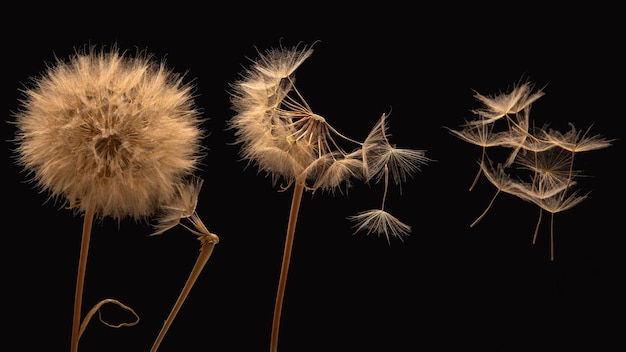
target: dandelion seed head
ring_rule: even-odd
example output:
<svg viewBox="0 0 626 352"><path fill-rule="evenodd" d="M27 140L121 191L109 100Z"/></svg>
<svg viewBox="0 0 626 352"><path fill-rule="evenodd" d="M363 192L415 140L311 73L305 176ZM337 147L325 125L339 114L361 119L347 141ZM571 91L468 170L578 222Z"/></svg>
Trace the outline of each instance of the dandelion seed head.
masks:
<svg viewBox="0 0 626 352"><path fill-rule="evenodd" d="M312 53L311 47L274 48L261 55L249 69L243 71L240 79L232 84L231 100L232 108L236 113L229 122L229 127L235 130L236 143L241 145L240 155L246 160L271 176L274 184L280 180L284 181L284 190L295 183L304 190L315 192L319 190L333 193L342 187L349 188L354 180L368 182L373 179L377 182L384 181L384 186L381 209L365 212L351 219L359 223L359 230L366 229L370 232L383 233L387 237L399 237L409 232L410 228L384 210L390 177L396 185L404 182L431 160L425 156L425 151L398 148L390 143L386 123L387 114L383 114L363 142L350 138L334 128L326 118L314 112L295 86L295 71Z"/></svg>
<svg viewBox="0 0 626 352"><path fill-rule="evenodd" d="M33 80L33 87L25 88L20 110L15 114L17 163L24 167L40 189L49 192L51 198L63 200L75 211L93 211L100 217L109 216L118 219L129 217L139 219L152 215L160 204L167 203L174 197L179 180L192 173L202 157L201 146L202 131L200 113L194 103L193 86L183 83L183 77L166 68L164 62L156 62L151 55L141 52L134 56L120 51L115 45L108 49L97 50L91 45L88 50L78 50L66 61L58 60L41 76Z"/></svg>
<svg viewBox="0 0 626 352"><path fill-rule="evenodd" d="M232 84L231 104L236 114L229 122L229 127L235 129L236 142L241 144L240 155L251 164L255 164L259 170L271 175L274 184L283 179L287 185L297 182L306 183L306 188L313 191L319 188L331 191L356 174L354 160L347 160L346 155L334 138L349 140L331 127L325 118L313 112L295 87L295 71L313 52L311 47L296 46L289 48L274 48L262 53L249 69L243 71L240 79Z"/></svg>

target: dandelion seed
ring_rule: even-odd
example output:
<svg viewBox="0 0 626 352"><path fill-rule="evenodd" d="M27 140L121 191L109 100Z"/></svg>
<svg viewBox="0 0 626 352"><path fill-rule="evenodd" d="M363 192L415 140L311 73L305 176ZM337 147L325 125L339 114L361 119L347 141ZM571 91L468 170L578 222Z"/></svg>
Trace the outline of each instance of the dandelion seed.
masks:
<svg viewBox="0 0 626 352"><path fill-rule="evenodd" d="M401 240L403 236L407 236L411 231L411 227L402 222L395 217L384 210L380 209L374 209L357 213L359 214L348 217L358 224L356 232L363 230L367 231L367 234L375 233L380 234L384 234L389 244L390 242L390 237L395 237Z"/></svg>
<svg viewBox="0 0 626 352"><path fill-rule="evenodd" d="M537 153L519 154L516 160L517 168L528 170L533 176L532 189L543 189L545 191L558 189L563 190L567 188L572 177L579 174L572 169L572 155L560 148L548 148L542 152Z"/></svg>
<svg viewBox="0 0 626 352"><path fill-rule="evenodd" d="M486 214L492 206L498 194L504 192L537 205L540 211L532 242L535 243L544 210L551 213L551 260L554 260L554 214L569 209L583 201L587 196L577 196L578 191L568 192L578 183L573 179L580 176L580 172L574 169L574 155L579 152L601 149L610 146L612 141L599 136L588 136L589 129L583 135L570 123L570 130L565 133L549 129L547 123L541 128L531 128L530 112L532 104L545 94L540 90L532 93L532 84L527 82L514 88L510 93L487 96L476 93L475 97L484 105L481 109L472 110L477 116L476 120L467 121L461 130L450 130L453 135L465 141L482 147L479 172L475 177L470 190L474 187L481 173L498 189L485 210L469 227L475 226ZM494 166L489 158L487 149L494 146L512 149L505 161ZM502 119L506 120L506 129L496 129L496 122Z"/></svg>
<svg viewBox="0 0 626 352"><path fill-rule="evenodd" d="M550 220L550 258L553 262L555 258L554 249L554 218L555 214L571 209L586 199L588 195L579 196L576 191L566 197L560 195L550 196L552 197L536 198L532 197L529 199L540 207L540 215L537 222L535 233L533 237L533 243L535 243L539 226L541 221L541 215L543 211L548 211L551 217Z"/></svg>
<svg viewBox="0 0 626 352"><path fill-rule="evenodd" d="M543 90L532 92L533 85L528 81L522 84L514 86L510 93L503 93L490 96L486 96L476 92L474 96L478 100L484 104L483 108L471 110L481 118L471 123L475 124L487 124L492 123L510 114L516 114L532 104L544 95Z"/></svg>
<svg viewBox="0 0 626 352"><path fill-rule="evenodd" d="M573 123L569 123L570 130L565 133L552 129L543 130L544 134L543 135L547 141L573 153L577 153L601 149L606 148L612 145L613 139L608 139L598 134L596 135L589 136L590 126L583 134L582 131L577 130Z"/></svg>
<svg viewBox="0 0 626 352"><path fill-rule="evenodd" d="M591 127L583 134L575 128L574 124L570 123L570 129L567 133L563 134L561 132L553 130L543 131L544 138L549 142L554 144L561 148L570 152L571 154L569 166L569 170L568 185L574 175L573 167L574 165L574 158L576 153L584 152L606 148L612 145L613 140L606 139L600 135L588 136Z"/></svg>
<svg viewBox="0 0 626 352"><path fill-rule="evenodd" d="M204 180L198 177L193 177L190 181L178 184L177 187L177 195L173 198L172 203L161 206L161 213L156 217L157 223L155 226L156 231L151 234L154 235L159 235L181 223L181 219L193 217L198 201L198 197Z"/></svg>
<svg viewBox="0 0 626 352"><path fill-rule="evenodd" d="M493 124L483 124L475 125L466 120L465 127L457 131L444 126L450 133L462 140L471 144L481 147L481 155L477 174L469 188L469 192L473 190L482 172L482 165L484 164L488 148L500 146L507 142L510 136L508 132L493 132Z"/></svg>
<svg viewBox="0 0 626 352"><path fill-rule="evenodd" d="M114 45L108 50L98 51L93 45L79 50L67 61L57 60L41 77L33 79L32 86L25 89L20 111L15 114L16 136L16 162L27 171L38 188L48 193L50 198L63 202L76 213L84 214L84 222L75 300L71 350L75 352L78 347L83 285L92 219L110 217L119 220L126 218L142 220L152 216L161 205L170 203L175 195L178 182L195 171L201 157L201 118L193 99L193 86L183 83L183 77L168 69L163 62L157 63L152 56L142 51L133 56L121 51Z"/></svg>
<svg viewBox="0 0 626 352"><path fill-rule="evenodd" d="M397 185L407 181L408 177L421 170L421 167L433 160L425 156L426 150L419 150L399 148L391 145L388 139L387 130L387 115L383 114L381 118L371 131L363 144L363 156L366 172L370 176L367 178L375 178L378 182L384 173L380 171L388 167L394 181Z"/></svg>
<svg viewBox="0 0 626 352"><path fill-rule="evenodd" d="M518 183L507 174L503 165L499 163L495 168L489 159L488 162L481 165L482 172L490 182L493 185L497 188L497 190L486 208L474 222L469 227L473 227L481 220L482 220L493 205L497 196L502 192L517 195L517 187Z"/></svg>
<svg viewBox="0 0 626 352"><path fill-rule="evenodd" d="M307 167L303 172L307 175L313 175L312 185L309 189L313 192L319 189L331 192L331 193L340 188L341 184L346 184L347 189L350 185L350 179L359 179L363 163L362 160L357 159L358 155L355 153L350 156L335 157L337 153L333 152L321 156Z"/></svg>

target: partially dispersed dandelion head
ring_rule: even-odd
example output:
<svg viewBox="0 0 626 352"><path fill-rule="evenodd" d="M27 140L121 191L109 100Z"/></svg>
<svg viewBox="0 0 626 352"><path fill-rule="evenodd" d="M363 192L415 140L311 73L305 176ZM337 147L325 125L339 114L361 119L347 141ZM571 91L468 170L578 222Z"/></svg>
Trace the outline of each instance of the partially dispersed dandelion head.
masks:
<svg viewBox="0 0 626 352"><path fill-rule="evenodd" d="M164 61L158 62L143 50L134 56L122 51L115 45L108 49L97 50L93 45L79 50L66 61L58 59L42 76L33 80L32 86L24 89L20 110L15 114L17 163L26 170L40 189L49 193L51 198L62 200L71 208L78 212L93 211L100 217L142 219L153 214L160 205L169 203L176 194L179 181L194 172L202 157L202 134L200 113L194 103L193 86L183 82L183 77L167 68Z"/></svg>
<svg viewBox="0 0 626 352"><path fill-rule="evenodd" d="M289 185L296 181L301 182L310 181L314 184L335 187L327 183L335 177L330 177L319 183L313 175L329 168L322 167L346 154L341 150L334 150L332 138L333 130L323 117L315 114L295 88L295 71L313 52L312 47L297 47L290 48L273 48L260 55L259 59L243 72L241 79L233 84L231 97L232 107L236 114L229 122L229 126L235 129L237 143L241 143L241 154L243 158L257 165L259 169L271 175L275 184L282 179Z"/></svg>
<svg viewBox="0 0 626 352"><path fill-rule="evenodd" d="M337 130L322 116L314 112L295 86L295 72L313 52L312 47L297 46L289 48L270 49L264 53L243 72L240 79L232 84L231 103L236 114L229 122L229 127L235 130L236 143L241 144L240 155L251 164L255 164L259 170L271 175L274 185L280 180L284 181L283 190L296 183L313 192L320 190L333 192L341 187L350 187L353 180L378 182L384 180L385 188L381 210L384 209L385 198L390 180L397 185L403 183L431 159L427 158L424 150L415 150L396 147L390 143L387 128L387 113L382 115L363 142L351 138ZM377 231L385 227L386 234L396 236L408 231L408 227L382 212L378 218L358 217L352 219L367 229L377 219L382 220L370 230Z"/></svg>

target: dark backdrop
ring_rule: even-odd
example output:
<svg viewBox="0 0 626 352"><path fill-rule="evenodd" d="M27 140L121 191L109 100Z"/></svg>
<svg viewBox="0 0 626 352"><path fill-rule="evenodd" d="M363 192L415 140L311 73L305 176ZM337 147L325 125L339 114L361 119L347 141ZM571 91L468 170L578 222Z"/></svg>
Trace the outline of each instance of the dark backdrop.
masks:
<svg viewBox="0 0 626 352"><path fill-rule="evenodd" d="M269 4L261 9L238 4L191 6L175 3L171 7L128 10L123 4L93 5L90 9L28 8L6 12L15 24L4 23L6 121L17 108L20 87L58 57L64 59L83 44L117 44L124 49L145 48L195 84L209 135L203 140L208 152L200 174L205 180L197 213L221 240L161 345L161 351L263 351L269 348L271 324L291 194L272 187L271 181L240 160L232 131L226 130L226 121L234 115L229 105L228 85L259 51L280 45L315 44L315 53L296 71L297 85L312 108L339 130L361 140L382 113L392 112L389 122L394 144L424 150L433 161L403 187L402 197L391 196L389 209L414 228L404 242L354 233L345 217L379 204L379 189L357 185L345 195L306 194L300 212L282 317L280 351L372 350L389 351L447 350L454 346L502 351L602 344L623 345L624 260L623 249L623 146L624 56L622 50L624 27L616 9L596 6L548 11L543 8L458 8L447 5L427 8L385 5L341 10L334 7ZM565 129L568 122L618 140L608 149L592 152L583 159L590 197L575 208L555 216L556 261L549 260L549 222L545 216L536 245L531 244L538 208L506 195L499 196L489 214L473 229L468 226L485 208L496 190L484 179L469 193L481 150L451 136L442 126L456 127L479 106L473 93L491 94L506 91L525 78L544 88L545 95L533 105L532 120ZM11 158L13 126L8 123L2 128L5 144L4 201L4 266L8 334L19 338L19 351L68 351L82 221L34 190ZM142 320L134 327L111 329L93 319L81 339L81 351L148 351L177 297L197 256L200 242L180 226L157 237L147 237L151 229L145 224L107 220L94 226L88 261L83 311L105 298L114 298L133 308ZM108 321L133 317L109 305L103 311Z"/></svg>

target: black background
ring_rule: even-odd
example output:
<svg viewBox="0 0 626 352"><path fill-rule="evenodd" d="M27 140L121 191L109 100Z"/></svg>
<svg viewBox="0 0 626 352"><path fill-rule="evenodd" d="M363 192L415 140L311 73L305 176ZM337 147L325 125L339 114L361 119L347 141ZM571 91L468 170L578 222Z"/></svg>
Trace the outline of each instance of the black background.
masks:
<svg viewBox="0 0 626 352"><path fill-rule="evenodd" d="M260 51L281 45L314 44L314 54L296 71L297 85L311 107L341 132L362 140L382 113L392 112L389 122L393 142L402 147L427 150L427 156L435 160L403 186L401 198L393 187L388 209L414 228L404 242L354 233L345 217L379 205L381 188L357 185L346 194L306 194L300 211L280 331L280 351L374 350L387 351L447 350L454 346L505 351L547 347L624 345L623 149L624 85L623 22L616 9L602 6L582 8L460 8L447 4L425 8L387 5L342 9L311 4L268 4L258 8L234 3L221 5L149 7L130 10L123 4L94 4L90 9L30 8L5 12L15 24L3 23L7 122L18 107L19 89L30 77L42 74L55 57L65 59L84 44L109 45L116 43L123 49L145 48L195 84L208 135L203 142L209 150L199 175L205 179L197 211L209 229L221 239L161 345L160 351L264 351L269 347L272 316L291 195L273 188L270 180L239 159L232 131L226 130L226 121L232 116L227 87ZM481 150L451 136L442 126L456 127L479 106L473 91L488 95L505 91L526 78L545 90L545 95L533 105L532 120L565 130L568 122L615 140L612 147L580 156L580 166L591 177L580 185L592 193L582 204L555 217L556 261L549 261L549 217L542 222L537 244L531 244L538 208L506 195L499 196L487 216L474 229L468 226L484 210L496 190L484 179L469 193ZM15 126L6 123L2 129L6 148L4 180L4 262L5 323L23 351L69 351L74 293L82 219L46 200L46 194L38 193L10 157ZM199 242L181 226L153 238L148 224L107 220L94 225L88 260L83 312L104 298L114 298L133 308L142 319L136 327L109 329L94 318L81 338L80 351L149 351L198 254ZM102 309L108 321L132 320L132 316L110 305Z"/></svg>

